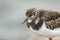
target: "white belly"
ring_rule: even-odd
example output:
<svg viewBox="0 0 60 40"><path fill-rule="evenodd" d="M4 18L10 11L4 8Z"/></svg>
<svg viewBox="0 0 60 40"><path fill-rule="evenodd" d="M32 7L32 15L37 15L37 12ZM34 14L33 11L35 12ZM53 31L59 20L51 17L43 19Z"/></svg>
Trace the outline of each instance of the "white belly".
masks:
<svg viewBox="0 0 60 40"><path fill-rule="evenodd" d="M53 30L47 29L45 23L43 23L42 28L39 28L41 29L37 31L37 30L32 29L32 27L30 27L30 30L34 31L33 32L33 33L37 33L35 34L45 37L56 37L60 36L60 28L55 29Z"/></svg>

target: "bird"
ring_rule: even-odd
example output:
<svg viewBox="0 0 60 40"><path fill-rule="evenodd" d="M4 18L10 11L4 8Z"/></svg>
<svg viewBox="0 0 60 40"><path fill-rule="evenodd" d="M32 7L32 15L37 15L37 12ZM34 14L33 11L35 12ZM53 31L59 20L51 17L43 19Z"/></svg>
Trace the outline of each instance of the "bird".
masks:
<svg viewBox="0 0 60 40"><path fill-rule="evenodd" d="M26 18L23 23L27 22L26 23L28 28L34 32L36 34L40 36L46 37L50 40L52 40L53 36L54 37L60 36L60 13L56 11L45 10L33 8L31 8L27 10L25 16L26 14Z"/></svg>

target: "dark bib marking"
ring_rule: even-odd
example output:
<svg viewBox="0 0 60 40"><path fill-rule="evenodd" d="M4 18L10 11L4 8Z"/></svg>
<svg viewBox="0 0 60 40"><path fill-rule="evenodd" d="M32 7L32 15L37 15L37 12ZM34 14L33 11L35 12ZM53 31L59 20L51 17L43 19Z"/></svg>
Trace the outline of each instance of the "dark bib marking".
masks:
<svg viewBox="0 0 60 40"><path fill-rule="evenodd" d="M35 30L40 30L38 29L42 26L43 22L41 19L37 24L35 24L35 20L34 20L30 23L27 22L28 29L30 26Z"/></svg>

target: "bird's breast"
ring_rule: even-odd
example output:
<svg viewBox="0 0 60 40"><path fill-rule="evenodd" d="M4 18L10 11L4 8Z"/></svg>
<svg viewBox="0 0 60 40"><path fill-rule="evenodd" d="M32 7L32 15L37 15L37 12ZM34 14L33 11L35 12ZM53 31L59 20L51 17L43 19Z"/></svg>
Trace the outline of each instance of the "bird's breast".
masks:
<svg viewBox="0 0 60 40"><path fill-rule="evenodd" d="M60 36L60 28L54 29L55 30L51 30L47 28L46 29L46 24L44 22L41 28L38 29L40 30L34 30L31 26L30 29L31 31L36 34L40 36L47 37L53 37Z"/></svg>

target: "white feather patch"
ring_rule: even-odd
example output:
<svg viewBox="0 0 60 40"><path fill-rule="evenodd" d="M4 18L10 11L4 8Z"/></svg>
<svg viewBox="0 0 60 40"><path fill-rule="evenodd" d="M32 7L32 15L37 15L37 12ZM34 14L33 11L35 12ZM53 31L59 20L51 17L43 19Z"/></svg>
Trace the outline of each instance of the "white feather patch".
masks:
<svg viewBox="0 0 60 40"><path fill-rule="evenodd" d="M36 24L38 23L40 19L38 17L35 21L35 25Z"/></svg>
<svg viewBox="0 0 60 40"><path fill-rule="evenodd" d="M28 19L28 23L31 23L32 21L32 19Z"/></svg>
<svg viewBox="0 0 60 40"><path fill-rule="evenodd" d="M40 36L47 37L56 37L60 36L60 28L58 29L51 30L47 28L46 27L45 23L43 23L42 28L38 29L40 30L35 30L31 28L33 27L30 27L30 30L34 32L32 33L34 33Z"/></svg>

